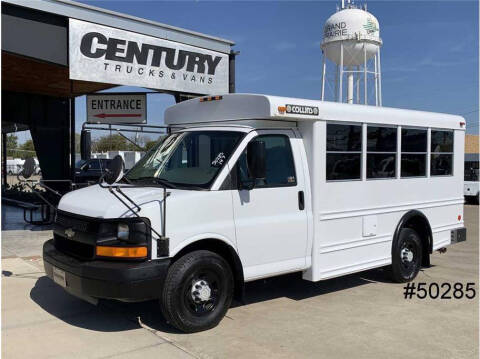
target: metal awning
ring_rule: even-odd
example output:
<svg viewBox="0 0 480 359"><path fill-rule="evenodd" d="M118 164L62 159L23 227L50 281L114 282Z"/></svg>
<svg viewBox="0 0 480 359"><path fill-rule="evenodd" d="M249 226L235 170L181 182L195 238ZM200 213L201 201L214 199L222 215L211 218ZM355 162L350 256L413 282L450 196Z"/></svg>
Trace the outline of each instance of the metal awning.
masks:
<svg viewBox="0 0 480 359"><path fill-rule="evenodd" d="M72 18L121 29L135 32L146 35L178 42L198 47L225 53L229 53L231 48L235 43L229 40L157 22L80 3L66 0L2 0L2 3L6 3L36 10L69 18Z"/></svg>
<svg viewBox="0 0 480 359"><path fill-rule="evenodd" d="M72 21L82 22L96 31L100 28L111 34L122 34L125 40L137 39L138 46L142 46L142 42L147 41L146 45L159 49L166 44L173 48L168 50L191 52L191 56L222 56L221 68L219 78L222 83L222 89L228 89L231 71L228 64L232 46L235 42L132 16L66 0L2 0L2 90L6 91L38 94L59 97L73 97L106 89L119 85L139 86L162 92L188 94L207 94L199 90L201 85L171 87L149 86L149 82L135 83L124 76L114 80L102 73L101 68L97 66L98 73L92 72L90 68L85 68L83 73L90 73L90 77L81 78L72 76L72 64L87 63L92 59L85 58L79 59L72 58L72 44L80 44L80 38L72 37ZM157 46L149 45L151 41L163 42ZM194 57L190 67L197 66ZM164 57L173 57L172 53L165 53ZM97 65L102 66L103 59L99 59ZM112 63L111 70L116 65ZM203 78L204 83L209 80ZM151 71L147 68L145 72Z"/></svg>

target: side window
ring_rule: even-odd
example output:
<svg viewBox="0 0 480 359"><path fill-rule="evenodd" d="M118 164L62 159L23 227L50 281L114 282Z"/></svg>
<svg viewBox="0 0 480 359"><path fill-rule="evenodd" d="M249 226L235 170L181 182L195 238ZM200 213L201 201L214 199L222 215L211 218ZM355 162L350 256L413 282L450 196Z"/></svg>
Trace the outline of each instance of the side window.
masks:
<svg viewBox="0 0 480 359"><path fill-rule="evenodd" d="M396 176L396 162L397 140L397 129L393 128L377 126L367 126L367 178L371 179L380 178L392 178Z"/></svg>
<svg viewBox="0 0 480 359"><path fill-rule="evenodd" d="M362 125L357 125L327 124L326 176L327 180L350 180L361 179L361 162L362 140Z"/></svg>
<svg viewBox="0 0 480 359"><path fill-rule="evenodd" d="M427 130L421 129L414 129L402 128L401 137L401 177L422 177L426 176L427 141Z"/></svg>
<svg viewBox="0 0 480 359"><path fill-rule="evenodd" d="M431 176L438 176L453 175L453 131L431 130L431 166L430 170Z"/></svg>
<svg viewBox="0 0 480 359"><path fill-rule="evenodd" d="M95 161L91 161L88 166L88 169L95 170L99 170L100 168L100 164L99 160L93 160Z"/></svg>
<svg viewBox="0 0 480 359"><path fill-rule="evenodd" d="M105 159L101 159L103 160L100 160L100 166L102 170L107 168L108 166L109 161Z"/></svg>
<svg viewBox="0 0 480 359"><path fill-rule="evenodd" d="M255 138L251 141L262 141L265 143L266 153L266 179L257 179L255 186L255 188L262 188L288 186L296 186L296 177L292 151L291 149L289 137L285 135L263 135ZM246 149L239 158L236 166L237 168L237 177L239 181L248 180L249 176L247 165Z"/></svg>

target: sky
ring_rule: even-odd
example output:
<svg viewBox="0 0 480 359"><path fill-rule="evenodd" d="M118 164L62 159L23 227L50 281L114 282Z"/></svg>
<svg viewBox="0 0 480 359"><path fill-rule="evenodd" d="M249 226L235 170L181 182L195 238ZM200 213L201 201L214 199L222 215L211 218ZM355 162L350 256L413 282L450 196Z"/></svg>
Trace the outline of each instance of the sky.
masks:
<svg viewBox="0 0 480 359"><path fill-rule="evenodd" d="M80 1L84 3L232 40L237 44L233 48L240 52L236 64L236 92L259 93L313 99L320 98L322 56L320 48L323 26L328 17L335 12L337 1L106 1ZM386 106L465 115L468 133L478 133L479 128L478 57L478 1L368 1L368 10L378 18L380 25L380 35L383 41L381 52L383 105ZM163 124L163 113L165 108L174 104L173 96L161 94L148 95L148 124ZM85 118L85 97L77 98L76 115L78 131ZM124 87L115 91L138 91L138 88Z"/></svg>

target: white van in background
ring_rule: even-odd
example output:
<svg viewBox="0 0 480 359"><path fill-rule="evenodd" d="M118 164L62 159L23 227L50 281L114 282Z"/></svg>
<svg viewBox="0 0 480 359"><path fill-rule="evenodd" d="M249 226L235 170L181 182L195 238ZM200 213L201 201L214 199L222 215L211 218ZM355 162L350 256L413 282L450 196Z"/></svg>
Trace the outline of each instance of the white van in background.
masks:
<svg viewBox="0 0 480 359"><path fill-rule="evenodd" d="M17 158L13 159L7 159L7 174L10 175L16 175L20 173L23 169L23 167L25 160ZM36 175L40 175L41 171L38 159L34 158L35 163L35 167L34 174Z"/></svg>
<svg viewBox="0 0 480 359"><path fill-rule="evenodd" d="M478 204L479 202L480 187L479 184L479 154L467 153L469 154L465 154L464 185L464 194L466 201Z"/></svg>
<svg viewBox="0 0 480 359"><path fill-rule="evenodd" d="M45 270L48 276L71 293L92 302L102 297L128 301L158 298L164 315L171 324L187 333L212 328L223 318L234 296L242 298L245 282L292 272L302 272L304 280L317 281L388 265L394 282L413 281L422 266L429 267L432 252L467 238L463 217L463 165L465 122L462 117L444 114L250 94L231 94L221 96L194 98L166 109L165 119L171 133L153 148L115 185L100 184L67 193L59 202L53 239L45 243L43 251Z"/></svg>
<svg viewBox="0 0 480 359"><path fill-rule="evenodd" d="M7 174L10 175L16 175L20 173L23 168L23 166L24 160L17 158L13 159L7 159L6 168Z"/></svg>

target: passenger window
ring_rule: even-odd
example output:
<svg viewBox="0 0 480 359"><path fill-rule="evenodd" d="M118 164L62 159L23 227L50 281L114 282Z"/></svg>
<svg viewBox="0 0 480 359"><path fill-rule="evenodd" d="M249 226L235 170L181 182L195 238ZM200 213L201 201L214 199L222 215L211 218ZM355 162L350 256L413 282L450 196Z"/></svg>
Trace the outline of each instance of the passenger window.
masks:
<svg viewBox="0 0 480 359"><path fill-rule="evenodd" d="M367 126L367 178L371 179L380 178L392 178L396 176L396 163L397 141L397 129L393 128L377 126Z"/></svg>
<svg viewBox="0 0 480 359"><path fill-rule="evenodd" d="M427 130L421 129L412 129L402 128L401 141L401 177L419 177L426 176L427 139Z"/></svg>
<svg viewBox="0 0 480 359"><path fill-rule="evenodd" d="M262 141L265 143L266 153L266 179L256 179L255 188L282 187L283 186L296 186L296 177L292 151L291 149L289 137L285 135L263 135L255 138L251 141ZM245 181L250 178L247 166L246 149L239 158L237 165L237 173L239 181Z"/></svg>
<svg viewBox="0 0 480 359"><path fill-rule="evenodd" d="M453 131L435 130L431 130L431 161L430 170L431 176L444 176L453 174Z"/></svg>
<svg viewBox="0 0 480 359"><path fill-rule="evenodd" d="M357 125L327 124L327 143L326 166L326 176L327 180L352 180L361 178L361 162L362 140L362 125Z"/></svg>
<svg viewBox="0 0 480 359"><path fill-rule="evenodd" d="M99 170L100 168L100 164L98 160L97 161L93 161L89 163L88 168L88 169L95 170Z"/></svg>

